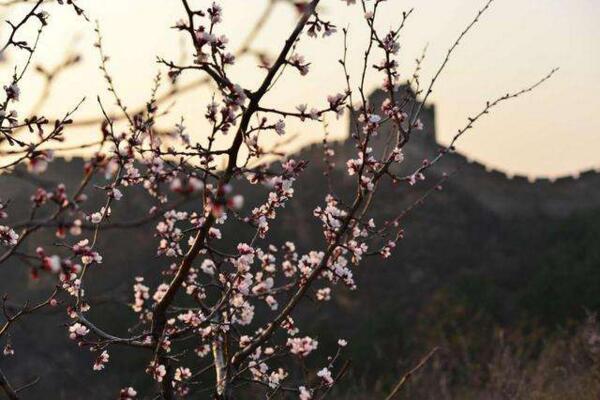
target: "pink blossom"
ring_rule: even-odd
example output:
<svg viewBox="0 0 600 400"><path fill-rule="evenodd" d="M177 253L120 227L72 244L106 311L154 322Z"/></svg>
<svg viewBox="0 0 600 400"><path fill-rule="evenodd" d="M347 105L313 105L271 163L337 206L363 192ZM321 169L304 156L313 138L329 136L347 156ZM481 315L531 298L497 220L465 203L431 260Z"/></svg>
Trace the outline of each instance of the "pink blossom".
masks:
<svg viewBox="0 0 600 400"><path fill-rule="evenodd" d="M182 367L178 367L175 372L174 379L181 382L182 381L190 379L192 376L191 370L188 368Z"/></svg>
<svg viewBox="0 0 600 400"><path fill-rule="evenodd" d="M19 236L15 231L10 228L6 226L0 225L0 245L9 246L14 246L18 243L19 237Z"/></svg>
<svg viewBox="0 0 600 400"><path fill-rule="evenodd" d="M93 366L93 370L95 371L99 371L105 368L105 364L108 363L109 359L109 355L107 351L105 349L96 359Z"/></svg>
<svg viewBox="0 0 600 400"><path fill-rule="evenodd" d="M89 333L89 329L83 325L79 323L74 323L74 324L70 326L68 330L69 332L69 337L72 341L85 336Z"/></svg>
<svg viewBox="0 0 600 400"><path fill-rule="evenodd" d="M151 375L156 382L162 382L166 374L166 368L165 366L161 364L157 364L155 361L151 361L146 371Z"/></svg>
<svg viewBox="0 0 600 400"><path fill-rule="evenodd" d="M137 394L136 390L132 387L128 387L120 390L119 400L135 400Z"/></svg>
<svg viewBox="0 0 600 400"><path fill-rule="evenodd" d="M275 131L276 131L278 135L283 136L285 133L285 123L283 120L279 120L275 125Z"/></svg>
<svg viewBox="0 0 600 400"><path fill-rule="evenodd" d="M317 372L317 376L321 378L324 382L325 385L329 386L333 385L334 382L332 377L331 372L328 368L325 367Z"/></svg>
<svg viewBox="0 0 600 400"><path fill-rule="evenodd" d="M311 391L304 386L301 386L298 388L299 392L299 399L302 400L310 400L312 399L312 395Z"/></svg>
<svg viewBox="0 0 600 400"><path fill-rule="evenodd" d="M290 348L290 353L298 355L301 357L305 357L309 355L313 351L317 349L318 345L318 341L315 340L307 336L303 338L289 338L286 345Z"/></svg>

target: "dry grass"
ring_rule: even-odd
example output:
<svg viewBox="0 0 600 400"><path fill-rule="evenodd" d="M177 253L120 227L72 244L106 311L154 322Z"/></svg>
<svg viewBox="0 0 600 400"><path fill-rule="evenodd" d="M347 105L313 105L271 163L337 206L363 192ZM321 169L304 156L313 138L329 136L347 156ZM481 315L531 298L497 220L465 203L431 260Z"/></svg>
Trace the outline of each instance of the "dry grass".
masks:
<svg viewBox="0 0 600 400"><path fill-rule="evenodd" d="M467 354L469 349L455 347L439 354L428 365L411 379L395 399L439 400L598 400L600 396L600 325L595 316L590 316L587 320L569 333L564 332L551 338L530 340L515 334L510 338L505 334L497 331L489 343L487 351L483 351L479 354ZM353 389L346 389L343 394L339 392L331 398L343 400L364 400L376 398L384 398L389 392L390 385L380 380L373 385L358 381L353 382Z"/></svg>

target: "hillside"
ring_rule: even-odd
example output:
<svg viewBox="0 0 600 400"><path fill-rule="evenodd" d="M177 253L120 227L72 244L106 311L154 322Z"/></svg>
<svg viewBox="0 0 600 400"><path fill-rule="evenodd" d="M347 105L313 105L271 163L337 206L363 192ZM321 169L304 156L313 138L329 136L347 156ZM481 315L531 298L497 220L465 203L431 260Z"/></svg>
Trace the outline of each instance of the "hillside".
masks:
<svg viewBox="0 0 600 400"><path fill-rule="evenodd" d="M397 377L414 355L458 333L471 334L479 328L482 336L492 327L540 326L549 331L566 325L569 319L583 319L586 310L600 310L600 255L597 244L600 238L600 175L591 172L554 181L542 180L533 182L521 177L510 178L497 171L488 171L480 164L470 163L461 154L451 154L415 191L407 192L403 186L390 184L381 188L382 195L372 207L379 220L389 215L390 205L411 204L446 172L455 172L442 191L436 192L405 221L405 238L390 260L369 259L355 272L359 289L352 292L343 290L334 303L317 308L309 306L299 318L304 331L320 332L326 346L326 331L350 339L355 375L368 386L380 379ZM129 353L114 353L101 385L84 352L76 351L65 335L65 316L59 313L50 313L35 320L25 320L16 327L12 339L16 352L26 349L11 370L17 381L25 381L38 372L36 366L42 359L50 367L40 371L42 380L32 391L33 398L51 390L59 398L72 399L72 393L88 393L90 399L111 399L117 388L131 384L142 387L148 378L139 375L139 382L125 382L119 372L145 360L133 359ZM88 276L88 295L96 302L92 317L107 331L119 333L127 321L115 319L115 310L123 310L131 299L132 278L141 272L164 267L162 260L154 257L156 242L152 232L155 221L102 235L99 248L104 249L104 263ZM321 171L322 148L316 145L305 149L293 157L310 161L310 167L296 184L296 196L283 212L271 235L284 241L293 237L302 250L322 247L322 239L318 222L312 216L312 210L322 203L327 182ZM63 180L69 189L75 187L82 174L83 163L79 158L69 161L57 159L40 179L32 177L22 170L13 176L0 176L3 199L13 199L11 219L22 220L27 216L26 200L33 187ZM47 276L33 282L24 266L13 262L2 266L10 271L10 277L1 283L0 291L11 293L12 301L23 300L32 293L44 294L53 283ZM130 199L114 208L114 220L137 221L150 202L142 192L125 192ZM406 160L407 168L435 155L439 147L431 128L421 133ZM351 194L354 182L342 171L343 163L338 161L331 177L337 192L343 199ZM237 187L244 192L248 207L262 200L252 188L240 182ZM346 142L332 144L339 156L353 151ZM427 108L426 126L434 126L434 108ZM243 238L244 232L225 232L224 237ZM50 245L56 240L47 236L44 241ZM91 205L99 203L100 197L90 199ZM184 208L195 209L191 200ZM75 376L70 376L75 369L81 371Z"/></svg>

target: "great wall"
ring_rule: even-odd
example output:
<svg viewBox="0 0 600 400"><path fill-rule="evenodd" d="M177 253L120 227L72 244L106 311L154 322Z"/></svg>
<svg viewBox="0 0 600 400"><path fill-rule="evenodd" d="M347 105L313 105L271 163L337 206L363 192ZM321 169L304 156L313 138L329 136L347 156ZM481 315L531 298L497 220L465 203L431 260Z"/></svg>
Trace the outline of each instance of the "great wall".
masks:
<svg viewBox="0 0 600 400"><path fill-rule="evenodd" d="M575 212L600 207L600 172L596 170L587 170L575 175L564 176L554 179L539 177L533 178L525 176L507 174L502 171L492 169L455 151L446 154L440 162L428 172L428 181L439 179L444 171L455 173L448 184L467 193L483 207L489 209L501 217L514 217L535 215L562 218ZM435 105L424 105L421 118L425 129L414 134L409 144L404 148L405 160L403 164L406 171L413 171L425 159L433 159L444 146L437 141L435 114ZM50 174L53 180L78 176L74 171L79 169L83 163L82 158L74 157L70 159L58 158L51 163ZM345 168L343 160L356 157L356 151L351 141L341 140L328 144L336 151L336 167L339 171ZM309 160L314 164L320 165L322 158L322 144L316 143L300 149L296 157ZM383 92L375 92L370 97L371 103L377 110L384 97ZM387 139L386 131L382 130L379 136L373 140L373 147L383 146L380 142ZM28 176L22 171L18 175L31 181L43 182L43 178ZM348 131L352 129L349 122Z"/></svg>
<svg viewBox="0 0 600 400"><path fill-rule="evenodd" d="M442 172L457 172L448 184L456 186L467 192L483 206L504 217L516 217L524 215L536 215L552 217L563 217L578 211L600 207L600 170L587 170L575 175L564 176L554 179L539 177L534 178L517 175L510 175L498 170L489 168L479 162L471 160L459 152L452 152L445 155L436 168L427 173L433 179L439 178ZM444 146L437 141L435 126L435 105L425 105L420 118L424 125L424 130L414 134L410 142L404 149L406 169L413 170L420 165L423 159L435 157ZM330 144L342 160L356 157L356 151L349 141L342 140ZM302 157L315 160L321 157L321 144L315 144L301 151ZM375 110L381 104L384 94L376 91L370 98ZM378 139L388 137L383 130L372 147L382 146ZM344 168L343 163L336 163L337 168ZM349 125L349 131L353 128Z"/></svg>

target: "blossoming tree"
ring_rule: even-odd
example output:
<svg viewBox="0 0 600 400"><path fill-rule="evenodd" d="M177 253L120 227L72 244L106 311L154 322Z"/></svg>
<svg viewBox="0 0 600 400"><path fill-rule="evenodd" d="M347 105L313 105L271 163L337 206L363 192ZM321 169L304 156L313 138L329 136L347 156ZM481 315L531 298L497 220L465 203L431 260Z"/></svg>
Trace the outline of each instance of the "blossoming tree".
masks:
<svg viewBox="0 0 600 400"><path fill-rule="evenodd" d="M383 181L392 180L410 190L426 178L427 170L453 149L456 141L497 104L533 90L553 73L529 87L488 102L436 156L409 173L398 173L405 147L411 145L411 137L421 129L420 111L458 44L490 6L490 0L454 42L429 85L421 88L420 59L410 81L414 91L401 92L398 65L399 37L411 11L402 14L396 27L382 31L376 20L386 0L343 0L358 9L370 33L357 86L346 64L348 31L323 18L319 5L333 0L295 2L298 19L273 60L263 59L264 77L256 88L246 88L235 82L228 71L237 60L220 25L224 14L218 3L193 5L190 0L181 0L183 18L173 28L186 34L195 59L187 65L159 58L172 82L184 75L201 75L200 82L210 81L216 89L203 112L210 129L191 136L182 122L167 132L157 128L159 77L146 106L131 113L116 92L107 69L99 29L97 46L102 54L101 70L120 110L119 115L109 115L100 103L101 138L79 149L90 151L79 187L70 189L61 183L51 191L39 187L31 194L30 219L21 223L0 222L0 265L11 259L26 259L35 274L55 275L57 285L42 302L11 307L4 297L4 319L0 332L4 357L15 356L9 337L12 324L21 318L32 318L44 308L57 307L65 311L66 335L77 345L94 353L90 368L99 371L110 366L110 352L123 345L137 350L147 358L146 371L156 384L151 391L127 386L114 396L121 399L152 398L171 399L187 397L231 399L244 393L258 393L269 398L292 396L303 400L324 398L345 373L344 350L351 338L336 338L339 347L314 369L301 370L302 361L318 356L319 341L304 334L293 318L304 297L327 302L338 284L357 289L352 270L366 257L388 258L403 236L402 221L411 208L400 209L381 222L371 218L371 205ZM286 157L275 160L262 143L271 136L286 135L286 120L322 120L328 115L350 117L356 156L346 161L348 175L355 180L355 193L351 201L337 197L333 186L313 213L323 230L322 247L299 253L291 238L272 240L269 229L286 203L294 200L294 181L309 166L304 161ZM90 305L85 295L86 271L102 267L103 257L97 241L111 222L112 211L128 200L127 190L140 186L154 202L146 222L155 221L156 255L164 261L164 269L156 273L163 282L151 288L148 276L138 276L132 284L131 312L140 319L124 338L106 331L89 317ZM37 45L18 38L21 30L35 24L40 35L48 19L43 0L36 1L21 20L10 23L10 33L0 52L14 50L29 55L5 83L0 112L0 168L7 174L24 162L32 174L43 174L55 151L63 149L64 132L73 124L78 105L55 121L33 115L20 117L13 109L20 96L20 83L26 76ZM347 85L336 94L324 94L322 104L301 104L292 110L266 107L263 100L282 74L308 75L315 60L307 61L297 50L300 42L335 35L340 36L340 71ZM371 74L380 75L386 100L376 109L365 92L365 78ZM264 202L248 205L236 183L243 180L262 188ZM13 387L8 374L0 370L0 385L10 400L26 396L27 386ZM221 236L226 224L248 227L252 233L235 244ZM36 245L36 231L56 230L56 246ZM96 210L86 204L90 190L104 193L104 204ZM0 220L10 221L11 199L0 199ZM373 150L372 140L385 131L388 147ZM194 197L193 211L181 211L179 199ZM57 1L85 18L85 12L73 1ZM331 168L332 148L324 146L325 173ZM441 182L433 182L424 197L441 188ZM77 57L65 60L64 67L77 62ZM91 185L96 178L105 182L101 185Z"/></svg>

